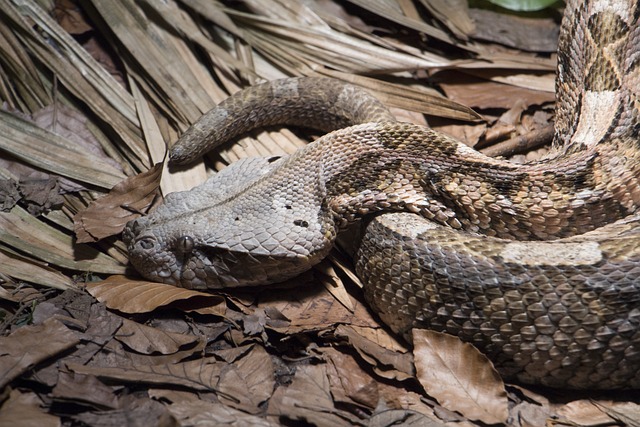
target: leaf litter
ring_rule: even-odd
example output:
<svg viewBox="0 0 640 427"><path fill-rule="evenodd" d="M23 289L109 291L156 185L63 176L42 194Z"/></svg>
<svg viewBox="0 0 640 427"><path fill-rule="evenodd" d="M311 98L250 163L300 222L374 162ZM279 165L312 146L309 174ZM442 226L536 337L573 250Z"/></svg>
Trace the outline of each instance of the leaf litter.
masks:
<svg viewBox="0 0 640 427"><path fill-rule="evenodd" d="M138 280L127 266L126 251L118 235L128 220L152 208L168 192L191 187L235 160L250 155L280 155L293 152L312 136L303 130L271 129L260 131L221 147L193 168L177 170L161 165L168 145L208 108L250 83L292 75L331 76L370 89L400 117L440 129L494 155L540 155L552 119L556 12L539 17L512 17L438 0L369 2L275 0L271 2L160 1L56 1L51 9L42 9L47 2L0 0L0 133L0 322L0 426L11 425L308 425L534 426L545 425L639 425L637 393L574 392L533 388L502 382L489 362L471 346L449 336L417 330L412 347L386 330L363 302L348 259L338 251L322 266L285 283L266 288L206 293Z"/></svg>

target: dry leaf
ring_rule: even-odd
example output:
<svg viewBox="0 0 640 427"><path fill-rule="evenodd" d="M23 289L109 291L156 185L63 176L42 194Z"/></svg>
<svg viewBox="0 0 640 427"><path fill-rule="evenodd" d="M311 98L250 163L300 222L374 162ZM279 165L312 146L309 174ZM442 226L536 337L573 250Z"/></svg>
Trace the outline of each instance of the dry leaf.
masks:
<svg viewBox="0 0 640 427"><path fill-rule="evenodd" d="M640 427L640 405L634 402L608 402L594 401L593 403L612 418L617 421L623 423L629 427Z"/></svg>
<svg viewBox="0 0 640 427"><path fill-rule="evenodd" d="M171 415L166 407L161 403L140 395L141 394L126 394L118 398L121 408L110 411L91 411L81 412L75 415L68 415L76 424L90 426L144 426L173 427L177 426L177 422Z"/></svg>
<svg viewBox="0 0 640 427"><path fill-rule="evenodd" d="M556 99L553 92L548 92L537 90L533 90L495 82L486 79L492 77L488 75L484 78L476 77L466 72L448 71L445 75L439 76L443 81L439 84L450 99L462 104L483 109L494 108L509 109L518 102L524 103L525 108L531 105L537 105L552 102Z"/></svg>
<svg viewBox="0 0 640 427"><path fill-rule="evenodd" d="M462 40L468 41L468 36L475 32L475 26L474 21L470 18L468 4L467 0L421 0L421 2L429 11L432 15L440 21L455 35Z"/></svg>
<svg viewBox="0 0 640 427"><path fill-rule="evenodd" d="M435 398L447 409L458 411L468 418L482 421L488 424L505 423L508 416L508 399L502 380L490 361L471 344L463 343L459 338L446 334L428 330L413 329L414 355L417 377L427 393Z"/></svg>
<svg viewBox="0 0 640 427"><path fill-rule="evenodd" d="M157 196L162 171L163 163L158 163L147 171L126 179L112 188L108 195L93 202L85 209L77 213L74 217L74 229L79 243L92 242L120 233L123 229L127 222L134 219L149 208Z"/></svg>
<svg viewBox="0 0 640 427"><path fill-rule="evenodd" d="M424 398L422 395L415 392L402 389L387 382L379 382L378 388L382 401L384 401L384 405L378 405L377 412L385 409L392 410L398 409L408 411L412 414L416 412L425 415L428 419L437 420L434 411L434 402Z"/></svg>
<svg viewBox="0 0 640 427"><path fill-rule="evenodd" d="M576 425L578 425L586 427L612 423L613 419L606 414L603 409L590 400L584 399L571 401L557 409L557 414L564 417L568 420Z"/></svg>
<svg viewBox="0 0 640 427"><path fill-rule="evenodd" d="M66 139L84 153L89 153L101 161L111 166L116 170L122 171L122 166L113 158L107 155L104 150L99 141L89 128L89 118L83 112L61 103L56 103L47 106L33 113L32 118L37 125ZM77 191L85 188L75 183L65 181L63 187Z"/></svg>
<svg viewBox="0 0 640 427"><path fill-rule="evenodd" d="M66 269L114 274L123 272L124 266L108 255L89 245L74 245L72 237L57 228L30 215L22 208L15 206L10 213L0 212L0 242L12 247L28 255L46 262L54 266L62 267Z"/></svg>
<svg viewBox="0 0 640 427"><path fill-rule="evenodd" d="M523 401L510 408L510 418L517 420L520 427L537 427L545 425L551 418L556 417L552 410L547 405L543 406Z"/></svg>
<svg viewBox="0 0 640 427"><path fill-rule="evenodd" d="M402 354L409 353L409 348L405 341L400 341L400 337L389 332L386 329L378 327L370 327L354 325L348 325L348 327L362 337L377 344L378 345L386 349L394 351Z"/></svg>
<svg viewBox="0 0 640 427"><path fill-rule="evenodd" d="M332 266L328 261L323 260L313 268L324 276L322 282L327 291L350 312L354 312L355 308L352 298L346 289L343 282Z"/></svg>
<svg viewBox="0 0 640 427"><path fill-rule="evenodd" d="M221 372L216 388L219 393L219 398L221 402L248 413L257 414L262 412L261 405L270 398L275 386L274 368L270 357L263 347L257 346L252 346L250 351L234 363L228 365Z"/></svg>
<svg viewBox="0 0 640 427"><path fill-rule="evenodd" d="M53 11L53 15L62 27L71 34L82 34L93 29L87 22L85 17L74 2L70 0L60 0L56 2L56 6Z"/></svg>
<svg viewBox="0 0 640 427"><path fill-rule="evenodd" d="M88 376L64 372L60 372L58 380L52 392L52 397L57 401L81 402L86 403L96 408L103 409L109 408L114 409L118 407L118 401L113 389L101 382L93 376Z"/></svg>
<svg viewBox="0 0 640 427"><path fill-rule="evenodd" d="M194 390L209 391L216 391L221 371L229 365L223 362L217 361L213 358L206 358L175 364L152 364L153 357L148 357L147 363L130 363L118 367L118 362L110 362L110 366L105 367L86 365L78 363L67 363L68 369L76 373L91 375L111 381L122 383L130 383L155 384L165 386L170 385L186 387Z"/></svg>
<svg viewBox="0 0 640 427"><path fill-rule="evenodd" d="M125 177L121 170L112 166L111 162L105 162L102 157L86 151L81 147L68 139L40 127L34 123L0 109L0 133L3 137L0 141L0 148L25 163L53 174L59 175L103 188L110 188Z"/></svg>
<svg viewBox="0 0 640 427"><path fill-rule="evenodd" d="M180 350L181 347L193 344L200 340L197 336L177 333L168 332L132 321L127 319L123 319L123 323L116 336L116 339L141 354L151 354L155 353L164 354L173 354Z"/></svg>
<svg viewBox="0 0 640 427"><path fill-rule="evenodd" d="M287 282L295 284L294 288L283 290L271 289L267 292L261 293L258 308L264 309L268 307L279 310L281 319L287 319L291 322L280 326L270 322L268 327L282 333L291 334L304 331L317 331L341 323L345 323L373 327L378 325L366 307L358 301L353 301L354 311L349 311L339 302L322 286L310 286L305 283L313 279L310 274L305 276L304 275Z"/></svg>
<svg viewBox="0 0 640 427"><path fill-rule="evenodd" d="M488 10L474 8L469 11L476 27L472 36L477 39L486 40L523 50L537 52L556 52L559 26L552 17L543 18L539 16L531 17L519 16L515 14L509 15L509 19L505 19L505 14Z"/></svg>
<svg viewBox="0 0 640 427"><path fill-rule="evenodd" d="M24 427L58 427L62 424L59 418L48 414L42 411L40 407L44 405L35 393L22 393L17 390L12 390L10 394L9 399L4 402L0 408L0 427L13 427L17 426Z"/></svg>
<svg viewBox="0 0 640 427"><path fill-rule="evenodd" d="M281 424L268 421L264 418L248 414L239 410L229 407L219 403L208 402L192 398L191 400L179 402L168 406L169 410L180 423L180 425L189 426L235 426L276 427Z"/></svg>
<svg viewBox="0 0 640 427"><path fill-rule="evenodd" d="M251 345L247 345L238 347L233 347L228 349L224 349L218 350L214 352L215 356L224 361L231 364L238 360L246 354L253 349L254 345L250 344Z"/></svg>
<svg viewBox="0 0 640 427"><path fill-rule="evenodd" d="M16 279L51 287L59 289L67 289L76 287L73 280L60 272L38 261L27 258L9 249L0 248L0 265L2 265L2 273L6 274Z"/></svg>
<svg viewBox="0 0 640 427"><path fill-rule="evenodd" d="M321 350L329 362L327 369L327 373L331 387L331 391L334 401L344 403L361 405L370 410L375 408L378 403L379 397L377 382L373 378L361 369L356 361L351 357L340 352L333 348L330 348Z"/></svg>
<svg viewBox="0 0 640 427"><path fill-rule="evenodd" d="M6 337L0 337L0 389L7 385L12 380L37 364L57 354L74 346L79 342L79 338L61 322L55 319L47 319L42 325L33 325L21 327Z"/></svg>
<svg viewBox="0 0 640 427"><path fill-rule="evenodd" d="M297 369L292 383L286 387L279 387L274 393L269 402L268 415L279 417L291 420L304 420L309 423L321 426L328 426L351 425L359 421L357 417L348 413L337 410L334 405L330 390L330 386L325 365L301 365Z"/></svg>
<svg viewBox="0 0 640 427"><path fill-rule="evenodd" d="M372 341L360 335L354 327L346 325L339 325L335 331L335 335L348 338L349 342L365 361L373 367L377 374L384 378L401 380L405 380L414 377L415 373L412 362L411 354L394 351L381 346L379 343Z"/></svg>
<svg viewBox="0 0 640 427"><path fill-rule="evenodd" d="M160 307L173 306L179 306L186 311L195 311L207 314L224 315L226 309L223 298L219 296L190 290L153 282L128 279L127 277L114 275L103 281L85 284L87 291L99 301L103 303L108 307L126 313L145 313L150 312Z"/></svg>
<svg viewBox="0 0 640 427"><path fill-rule="evenodd" d="M20 185L20 191L22 195L22 201L27 207L28 212L35 216L41 215L53 209L59 209L63 203L64 199L61 195L61 191L59 182L57 178L52 176L47 176L43 179L33 179L21 180Z"/></svg>

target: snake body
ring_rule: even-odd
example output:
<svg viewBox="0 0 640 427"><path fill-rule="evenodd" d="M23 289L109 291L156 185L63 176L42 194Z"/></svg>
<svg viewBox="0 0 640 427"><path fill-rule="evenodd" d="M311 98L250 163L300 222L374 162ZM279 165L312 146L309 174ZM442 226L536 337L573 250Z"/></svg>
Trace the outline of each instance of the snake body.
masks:
<svg viewBox="0 0 640 427"><path fill-rule="evenodd" d="M172 162L189 162L225 140L259 126L280 123L304 125L332 131L288 157L247 159L233 164L196 189L169 195L156 212L128 223L123 235L133 264L146 278L189 288L213 288L267 284L291 278L325 258L341 229L365 217L369 220L356 259L356 271L363 280L367 302L393 330L410 339L411 328L426 327L455 334L490 355L503 375L530 383L573 388L640 387L640 150L638 146L638 12L634 1L568 1L559 44L555 154L525 166L489 158L438 132L417 125L396 122L390 112L372 96L353 86L329 79L303 78L274 81L239 92L208 113L184 133L171 152Z"/></svg>

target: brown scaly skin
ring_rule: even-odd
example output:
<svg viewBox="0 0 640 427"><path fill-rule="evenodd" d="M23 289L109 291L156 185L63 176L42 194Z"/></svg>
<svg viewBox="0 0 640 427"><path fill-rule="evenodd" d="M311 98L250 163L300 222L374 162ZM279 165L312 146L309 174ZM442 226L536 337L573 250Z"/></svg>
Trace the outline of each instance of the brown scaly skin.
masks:
<svg viewBox="0 0 640 427"><path fill-rule="evenodd" d="M328 253L340 229L369 214L386 211L405 211L420 215L386 214L375 218L367 228L356 264L370 305L393 330L408 337L411 327L426 327L447 331L473 343L492 357L503 374L525 382L572 388L640 387L640 275L639 256L640 156L638 148L637 91L639 81L635 56L639 30L632 1L626 10L614 10L598 0L586 2L569 2L560 37L555 155L534 164L518 165L486 157L448 137L420 126L397 122L376 99L355 87L327 79L287 79L254 87L233 96L193 125L171 150L172 161L188 162L227 139L264 124L289 123L336 130L286 158L247 160L234 164L195 190L170 195L156 212L127 224L124 235L133 265L147 278L190 288L215 288L273 283L290 278L311 267Z"/></svg>

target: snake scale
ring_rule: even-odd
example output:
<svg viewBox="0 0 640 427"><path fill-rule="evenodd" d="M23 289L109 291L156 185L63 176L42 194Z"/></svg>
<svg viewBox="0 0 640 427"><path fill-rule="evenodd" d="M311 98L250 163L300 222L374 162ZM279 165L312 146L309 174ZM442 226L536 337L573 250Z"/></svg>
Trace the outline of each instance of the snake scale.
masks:
<svg viewBox="0 0 640 427"><path fill-rule="evenodd" d="M255 158L238 161L190 192L171 193L157 210L128 224L123 234L133 266L151 280L197 289L269 284L290 278L310 268L328 254L340 230L365 217L367 224L356 258L356 270L365 285L365 299L392 330L410 339L411 328L426 327L457 335L485 352L504 376L528 383L567 388L636 388L640 386L640 152L638 140L640 33L638 4L629 0L568 1L561 29L558 54L556 129L553 153L542 160L521 165L487 157L445 135L418 125L398 122L380 102L363 90L331 79L305 78L277 80L240 91L209 112L184 133L171 152L172 162L188 163L218 144L257 127L282 123L315 127L329 133L291 155L280 158Z"/></svg>

